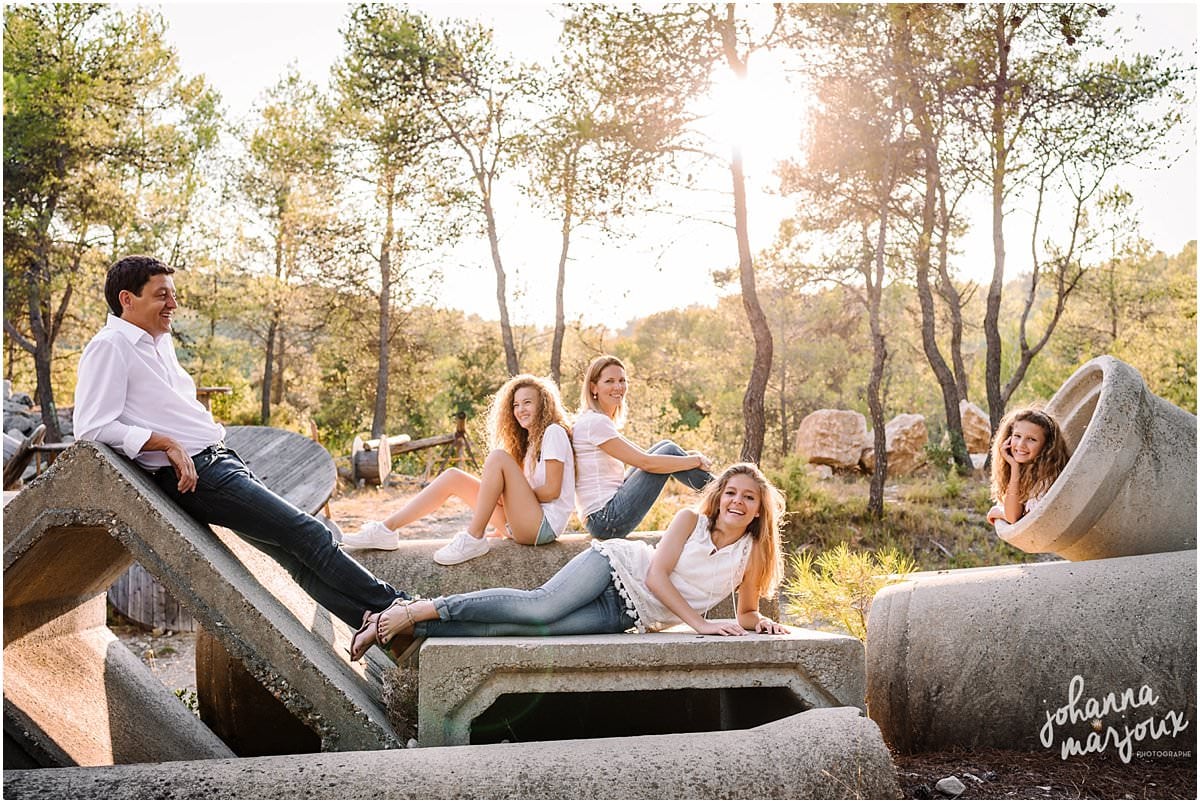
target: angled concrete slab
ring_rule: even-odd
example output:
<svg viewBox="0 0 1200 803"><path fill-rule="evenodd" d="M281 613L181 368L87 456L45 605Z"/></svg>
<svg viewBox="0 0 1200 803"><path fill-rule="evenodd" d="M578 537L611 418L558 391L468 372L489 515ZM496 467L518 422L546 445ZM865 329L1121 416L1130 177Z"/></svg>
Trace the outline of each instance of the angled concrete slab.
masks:
<svg viewBox="0 0 1200 803"><path fill-rule="evenodd" d="M834 708L809 711L749 730L550 742L202 761L116 767L4 771L4 792L8 799L765 799L895 799L901 797L894 766L877 727L855 708Z"/></svg>
<svg viewBox="0 0 1200 803"><path fill-rule="evenodd" d="M69 674L81 674L80 660L91 661L91 677L110 677L115 670L95 667L101 651L108 657L117 652L106 640L104 591L136 559L266 688L320 738L322 750L376 749L399 744L383 710L381 685L343 657L350 630L310 599L278 565L231 532L199 524L163 495L144 473L103 445L78 443L4 509L4 634L6 735L16 739L28 732L35 751L54 752L44 745L57 745L59 761L95 761L104 749L81 743L65 711L34 705L29 696L53 695L55 681ZM131 713L143 715L135 699L162 689L157 680L127 672ZM46 641L69 634L74 645L90 640L101 646L89 650L46 652ZM180 756L168 750L160 759L134 752L114 754L113 761L161 760ZM92 684L91 696L102 709L106 695ZM112 731L106 736L115 748L126 736Z"/></svg>
<svg viewBox="0 0 1200 803"><path fill-rule="evenodd" d="M623 735L740 728L747 721L758 724L809 709L852 705L865 711L865 657L862 642L847 636L803 630L780 636L752 635L740 637L701 636L684 629L663 633L523 638L430 638L422 647L419 665L419 741L422 747L466 744L483 739L484 720L496 719L517 738L520 718L534 716L530 708L543 701L552 718L572 716L585 706L596 710L578 729L579 733ZM534 733L557 733L572 726L561 721L535 726ZM719 689L722 694L670 694ZM614 707L624 708L600 726ZM511 709L488 714L497 705Z"/></svg>

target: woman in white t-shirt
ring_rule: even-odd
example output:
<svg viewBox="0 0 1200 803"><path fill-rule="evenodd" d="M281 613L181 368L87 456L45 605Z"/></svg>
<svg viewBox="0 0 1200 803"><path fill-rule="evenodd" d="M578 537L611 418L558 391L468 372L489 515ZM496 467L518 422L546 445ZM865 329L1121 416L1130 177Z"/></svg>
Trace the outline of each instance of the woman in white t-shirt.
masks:
<svg viewBox="0 0 1200 803"><path fill-rule="evenodd" d="M367 622L360 638L363 652L376 641L402 662L426 636L485 636L564 635L654 631L681 623L704 635L786 634L788 629L759 613L760 598L771 596L782 575L782 553L778 528L783 509L782 497L755 465L744 463L731 466L706 489L698 508L678 511L656 548L637 540L594 541L537 590L497 588L414 601L399 601ZM707 619L708 610L736 591L734 620Z"/></svg>
<svg viewBox="0 0 1200 803"><path fill-rule="evenodd" d="M603 539L624 537L637 527L658 498L669 477L674 477L692 489L699 490L712 480L710 460L701 453L683 449L670 440L661 440L648 450L643 450L619 434L626 417L627 374L624 364L615 356L605 355L593 359L584 375L579 411L572 431L572 440L576 458L576 505L581 520L594 538Z"/></svg>
<svg viewBox="0 0 1200 803"><path fill-rule="evenodd" d="M399 544L397 529L436 511L453 495L475 509L469 526L433 554L435 562L449 566L485 554L490 547L484 532L489 522L518 543L537 545L553 542L565 529L573 507L575 468L566 416L557 388L549 381L525 374L511 378L495 395L489 413L489 439L493 450L485 461L481 478L455 468L447 469L396 512L382 521L368 522L360 531L345 536L341 545L350 548L397 549Z"/></svg>

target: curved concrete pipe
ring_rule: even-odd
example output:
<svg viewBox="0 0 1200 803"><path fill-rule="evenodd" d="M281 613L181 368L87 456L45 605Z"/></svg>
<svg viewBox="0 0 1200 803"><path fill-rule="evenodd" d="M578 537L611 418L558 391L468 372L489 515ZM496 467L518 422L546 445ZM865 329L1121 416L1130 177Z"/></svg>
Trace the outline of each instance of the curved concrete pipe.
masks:
<svg viewBox="0 0 1200 803"><path fill-rule="evenodd" d="M255 799L789 799L900 798L894 766L876 726L851 707L812 710L749 730L561 741L324 754L216 761L181 762L79 770L5 771L3 792L8 799L106 799L110 798Z"/></svg>
<svg viewBox="0 0 1200 803"><path fill-rule="evenodd" d="M1175 739L1155 742L1147 734L1130 745L1136 749L1194 746L1196 703L1196 550L1081 562L1058 562L914 574L909 580L878 592L869 613L867 644L867 709L892 747L902 752L920 752L957 746L1059 751L1067 736L1084 741L1092 731L1091 718L1053 725L1049 746L1041 740L1048 717L1068 703L1074 677L1081 677L1082 693L1075 708L1083 712L1087 700L1149 686L1158 702L1103 715L1100 736L1109 737L1110 752L1119 746L1106 730L1111 725L1122 738L1124 729L1153 716L1161 724L1176 711L1190 724Z"/></svg>
<svg viewBox="0 0 1200 803"><path fill-rule="evenodd" d="M1150 392L1135 368L1109 356L1101 356L1086 363L1067 380L1046 407L1059 423L1073 452L1069 463L1037 509L1014 524L997 523L997 535L1013 545L1030 553L1053 553L1073 561L1195 549L1196 545L1196 417Z"/></svg>

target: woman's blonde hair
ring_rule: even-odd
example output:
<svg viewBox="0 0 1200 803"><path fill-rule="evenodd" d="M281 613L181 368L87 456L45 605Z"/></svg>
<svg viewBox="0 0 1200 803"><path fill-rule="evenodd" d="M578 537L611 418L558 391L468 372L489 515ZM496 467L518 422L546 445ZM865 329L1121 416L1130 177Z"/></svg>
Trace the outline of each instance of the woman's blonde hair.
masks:
<svg viewBox="0 0 1200 803"><path fill-rule="evenodd" d="M729 467L707 485L703 492L698 511L708 519L710 530L715 524L719 514L721 497L729 480L736 475L748 476L757 484L760 494L760 513L746 529L752 539L752 549L746 575L758 577L759 587L756 591L756 599L773 595L783 575L783 560L779 524L785 509L784 496L771 483L757 466L751 463L737 463Z"/></svg>
<svg viewBox="0 0 1200 803"><path fill-rule="evenodd" d="M1041 428L1045 434L1045 443L1028 471L1022 471L1018 493L1023 502L1046 493L1069 461L1070 455L1066 440L1058 424L1052 416L1038 408L1022 408L1008 413L1001 421L992 445L992 469L991 492L996 501L1003 501L1011 479L1011 467L1004 458L1002 448L1012 434L1013 425L1018 422L1029 422Z"/></svg>
<svg viewBox="0 0 1200 803"><path fill-rule="evenodd" d="M521 374L511 378L496 393L489 408L488 427L490 448L506 450L520 465L524 466L527 456L532 455L536 459L540 453L542 440L546 429L552 424L559 424L570 434L566 413L560 398L558 388L552 381L527 374ZM522 388L534 388L539 395L539 409L527 430L518 423L513 412L515 393Z"/></svg>
<svg viewBox="0 0 1200 803"><path fill-rule="evenodd" d="M593 359L584 374L581 389L578 413L588 409L604 414L597 400L591 392L590 386L599 381L600 375L607 367L614 365L618 366L628 374L628 370L624 364L618 357L611 355L602 355ZM622 398L614 416L614 420L618 429L624 425L626 418L626 399Z"/></svg>

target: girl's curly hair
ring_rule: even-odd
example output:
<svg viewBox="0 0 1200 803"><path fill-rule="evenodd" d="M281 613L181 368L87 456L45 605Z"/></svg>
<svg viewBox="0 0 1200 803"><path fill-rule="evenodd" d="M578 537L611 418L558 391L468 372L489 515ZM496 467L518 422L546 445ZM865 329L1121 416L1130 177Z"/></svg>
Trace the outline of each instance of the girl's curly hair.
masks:
<svg viewBox="0 0 1200 803"><path fill-rule="evenodd" d="M705 487L699 505L699 514L708 518L710 530L714 526L719 513L721 497L729 480L736 475L748 476L758 485L760 504L759 514L745 530L752 537L753 543L747 574L753 572L759 579L759 588L754 590L759 598L772 595L783 576L783 562L779 526L785 507L784 496L772 484L757 466L751 463L738 463L728 467Z"/></svg>
<svg viewBox="0 0 1200 803"><path fill-rule="evenodd" d="M1011 468L1003 455L1002 448L1012 434L1013 425L1018 422L1029 422L1041 428L1045 434L1045 442L1037 457L1030 466L1031 470L1022 472L1018 493L1023 502L1046 493L1063 470L1070 458L1067 442L1056 420L1042 409L1034 407L1011 411L1001 421L992 445L992 471L991 492L996 502L1003 500L1011 479Z"/></svg>
<svg viewBox="0 0 1200 803"><path fill-rule="evenodd" d="M566 414L560 398L558 389L552 381L527 374L521 374L511 378L496 393L489 408L488 419L489 444L491 449L502 449L511 455L520 465L524 466L527 456L532 455L535 459L540 454L542 439L547 427L552 424L560 424L566 431L569 438L571 433ZM513 413L515 393L522 388L533 388L538 394L540 402L538 412L527 430L518 423Z"/></svg>

